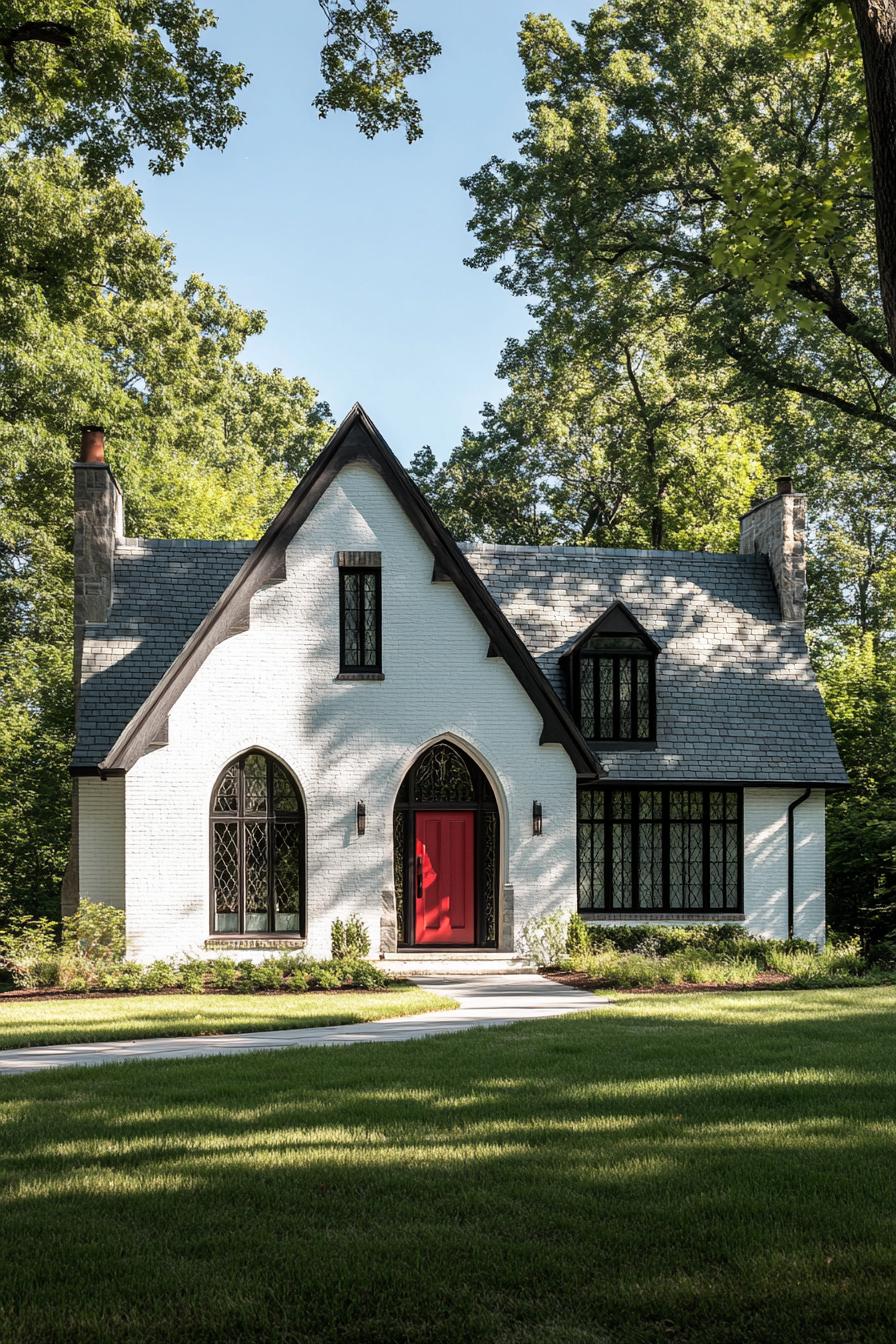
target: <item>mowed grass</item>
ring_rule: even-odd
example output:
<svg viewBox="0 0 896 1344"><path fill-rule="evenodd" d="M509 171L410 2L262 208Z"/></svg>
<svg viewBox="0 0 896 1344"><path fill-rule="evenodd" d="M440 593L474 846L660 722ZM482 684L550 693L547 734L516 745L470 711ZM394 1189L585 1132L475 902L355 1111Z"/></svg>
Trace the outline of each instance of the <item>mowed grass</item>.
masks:
<svg viewBox="0 0 896 1344"><path fill-rule="evenodd" d="M299 994L210 995L168 994L45 1000L0 1000L0 1050L32 1045L296 1028L372 1021L383 1018L454 1007L454 1001L411 985L398 985L385 991L306 992Z"/></svg>
<svg viewBox="0 0 896 1344"><path fill-rule="evenodd" d="M407 1043L74 1070L0 1083L3 1254L0 1258L0 1330L5 1341L307 1341L526 1344L770 1343L890 1344L896 1335L896 989L874 988L639 999L587 1015Z"/></svg>

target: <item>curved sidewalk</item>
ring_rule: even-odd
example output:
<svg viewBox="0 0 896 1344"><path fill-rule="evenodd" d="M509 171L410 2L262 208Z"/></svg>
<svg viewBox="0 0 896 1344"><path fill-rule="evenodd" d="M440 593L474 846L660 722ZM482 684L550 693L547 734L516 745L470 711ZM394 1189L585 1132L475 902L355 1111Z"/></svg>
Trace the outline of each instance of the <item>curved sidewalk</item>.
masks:
<svg viewBox="0 0 896 1344"><path fill-rule="evenodd" d="M563 986L535 974L524 973L465 977L429 977L417 982L457 999L459 1008L356 1024L205 1036L162 1037L128 1040L39 1046L0 1051L0 1075L18 1076L48 1069L125 1062L131 1060L189 1059L213 1055L230 1055L287 1048L412 1040L479 1027L499 1026L597 1009L610 1003L592 994Z"/></svg>

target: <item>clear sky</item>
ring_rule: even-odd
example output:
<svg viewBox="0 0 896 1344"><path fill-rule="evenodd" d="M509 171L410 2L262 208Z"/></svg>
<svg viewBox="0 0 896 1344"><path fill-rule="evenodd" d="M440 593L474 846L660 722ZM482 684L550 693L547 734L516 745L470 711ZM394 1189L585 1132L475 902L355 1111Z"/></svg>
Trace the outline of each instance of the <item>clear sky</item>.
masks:
<svg viewBox="0 0 896 1344"><path fill-rule="evenodd" d="M501 395L494 372L505 338L528 330L525 304L502 291L487 274L462 266L474 243L466 228L472 205L458 182L492 155L513 153L513 133L526 123L516 31L531 5L506 0L394 0L406 24L432 28L444 48L428 76L413 81L424 117L424 138L410 147L400 132L365 140L348 114L336 113L321 121L310 104L320 85L319 58L324 22L316 0L209 0L221 20L209 40L229 59L242 61L255 76L240 100L248 119L223 152L192 152L182 168L166 179L138 172L149 225L174 241L181 277L198 270L245 305L265 310L269 328L247 350L256 363L309 377L339 419L356 399L362 402L403 461L425 442L443 457L458 440L464 424L476 425L482 402ZM567 5L550 5L550 11L569 19Z"/></svg>

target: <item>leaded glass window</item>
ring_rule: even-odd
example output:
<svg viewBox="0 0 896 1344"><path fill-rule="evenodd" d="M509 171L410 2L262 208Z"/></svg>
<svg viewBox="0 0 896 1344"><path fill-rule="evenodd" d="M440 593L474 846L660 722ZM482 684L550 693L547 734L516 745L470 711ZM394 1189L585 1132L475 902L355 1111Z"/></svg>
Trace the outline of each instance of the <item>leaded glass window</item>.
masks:
<svg viewBox="0 0 896 1344"><path fill-rule="evenodd" d="M586 737L593 740L646 741L655 738L654 717L655 654L639 636L595 635L575 654L575 696L579 722Z"/></svg>
<svg viewBox="0 0 896 1344"><path fill-rule="evenodd" d="M340 672L381 673L381 569L340 568Z"/></svg>
<svg viewBox="0 0 896 1344"><path fill-rule="evenodd" d="M257 935L302 934L304 913L304 858L305 828L303 804L294 780L280 763L261 752L249 752L227 767L217 783L211 808L212 932Z"/></svg>
<svg viewBox="0 0 896 1344"><path fill-rule="evenodd" d="M738 911L742 908L741 881L742 847L741 794L737 789L631 789L589 788L580 790L578 800L578 901L580 911L668 912L681 915Z"/></svg>

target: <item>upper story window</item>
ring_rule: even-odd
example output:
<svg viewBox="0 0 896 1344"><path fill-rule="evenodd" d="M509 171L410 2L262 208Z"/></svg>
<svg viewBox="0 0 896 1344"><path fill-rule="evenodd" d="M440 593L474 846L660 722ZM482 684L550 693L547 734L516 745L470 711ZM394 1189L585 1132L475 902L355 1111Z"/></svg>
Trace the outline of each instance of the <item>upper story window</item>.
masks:
<svg viewBox="0 0 896 1344"><path fill-rule="evenodd" d="M378 553L339 553L340 611L340 672L348 674L380 674L382 670L382 626L381 571Z"/></svg>
<svg viewBox="0 0 896 1344"><path fill-rule="evenodd" d="M656 736L655 694L657 645L621 603L615 603L582 637L569 654L572 707L584 735L594 741L654 741Z"/></svg>

